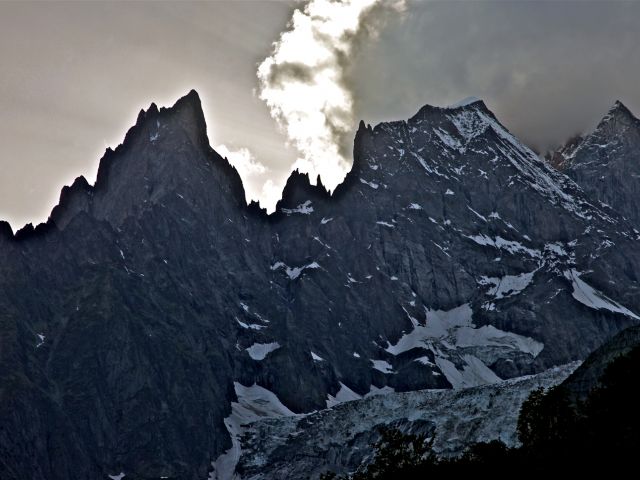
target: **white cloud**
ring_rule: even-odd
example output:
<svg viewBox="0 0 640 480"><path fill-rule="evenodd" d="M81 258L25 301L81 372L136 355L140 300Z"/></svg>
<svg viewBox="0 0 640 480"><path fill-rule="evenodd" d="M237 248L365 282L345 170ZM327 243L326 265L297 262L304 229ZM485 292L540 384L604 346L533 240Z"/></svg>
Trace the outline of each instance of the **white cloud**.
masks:
<svg viewBox="0 0 640 480"><path fill-rule="evenodd" d="M272 116L278 123L300 155L294 166L309 173L312 179L320 174L325 185L332 190L341 182L350 167L351 161L341 149L344 139L354 129L353 95L345 79L345 65L353 51L354 44L359 33L366 29L367 34L374 35L381 22L371 17L378 7L382 11L391 7L399 11L405 4L404 0L389 1L379 0L310 0L304 8L295 10L287 31L283 32L274 46L273 53L260 64L257 74L260 83L259 97L266 102Z"/></svg>
<svg viewBox="0 0 640 480"><path fill-rule="evenodd" d="M274 212L276 203L280 200L286 182L286 178L276 180L269 178L260 186L259 197L261 200L261 206L267 209L268 212Z"/></svg>
<svg viewBox="0 0 640 480"><path fill-rule="evenodd" d="M310 0L303 8L295 10L288 28L274 45L273 53L259 65L257 73L259 82L258 97L266 103L272 116L287 137L288 143L300 154L291 168L309 173L312 180L321 175L324 186L332 190L343 180L351 165L350 153L345 153L341 148L350 137L355 127L353 94L346 80L345 68L359 35L363 32L368 38L375 37L389 10L402 11L406 0ZM288 177L272 171L246 148L232 149L222 144L215 149L237 169L242 178L247 201L259 200L262 207L273 213Z"/></svg>
<svg viewBox="0 0 640 480"><path fill-rule="evenodd" d="M248 148L243 147L236 150L232 150L223 144L221 144L214 148L221 156L227 158L231 165L235 167L243 178L253 175L257 175L267 173L268 169L265 165L258 161Z"/></svg>

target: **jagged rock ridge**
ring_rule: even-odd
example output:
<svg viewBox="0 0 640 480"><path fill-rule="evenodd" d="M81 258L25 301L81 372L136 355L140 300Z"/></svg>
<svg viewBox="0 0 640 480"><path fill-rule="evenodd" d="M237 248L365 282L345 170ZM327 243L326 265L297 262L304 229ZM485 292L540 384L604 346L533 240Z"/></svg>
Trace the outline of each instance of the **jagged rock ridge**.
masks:
<svg viewBox="0 0 640 480"><path fill-rule="evenodd" d="M64 191L47 224L11 235L4 226L0 236L0 373L0 451L2 478L103 478L123 472L132 477L204 478L219 475L239 451L232 408L238 389L256 387L264 398L277 399L278 411L298 413L322 409L351 391L357 396L381 389L401 391L483 385L581 359L617 331L638 321L638 234L614 209L601 207L566 176L553 170L510 134L480 100L449 109L426 106L408 121L383 123L373 128L362 123L355 137L353 170L331 196L302 173L291 174L276 214L269 216L255 204L246 207L240 176L209 145L198 95L193 91L169 109L143 111L119 148L104 154L95 187L80 179Z"/></svg>
<svg viewBox="0 0 640 480"><path fill-rule="evenodd" d="M638 199L640 198L640 122L621 101L616 101L594 131L586 135L574 138L563 147L549 156L551 163L572 178L595 201L606 208L611 208L622 215L638 229L640 229L640 211Z"/></svg>

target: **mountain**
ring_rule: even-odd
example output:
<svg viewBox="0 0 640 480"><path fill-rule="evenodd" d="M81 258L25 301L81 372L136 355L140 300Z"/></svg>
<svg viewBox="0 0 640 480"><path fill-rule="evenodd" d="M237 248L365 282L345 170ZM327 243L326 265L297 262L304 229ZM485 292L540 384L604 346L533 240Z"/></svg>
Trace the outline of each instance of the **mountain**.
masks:
<svg viewBox="0 0 640 480"><path fill-rule="evenodd" d="M590 134L573 138L565 146L548 156L551 163L575 181L592 199L605 208L611 208L618 212L640 230L640 208L637 203L640 196L640 121L618 100Z"/></svg>
<svg viewBox="0 0 640 480"><path fill-rule="evenodd" d="M81 177L64 190L47 223L13 232L5 223L0 228L0 477L42 479L129 478L229 478L240 455L242 423L256 418L308 413L372 392L462 388L490 384L580 360L621 329L638 323L640 250L634 226L613 208L603 207L566 175L555 170L510 134L480 100L449 108L423 107L409 120L369 126L361 123L354 140L354 167L332 195L302 172L291 174L275 213L269 216L255 202L247 207L239 173L210 147L199 97L194 90L170 108L143 110L119 147L104 153L94 187Z"/></svg>

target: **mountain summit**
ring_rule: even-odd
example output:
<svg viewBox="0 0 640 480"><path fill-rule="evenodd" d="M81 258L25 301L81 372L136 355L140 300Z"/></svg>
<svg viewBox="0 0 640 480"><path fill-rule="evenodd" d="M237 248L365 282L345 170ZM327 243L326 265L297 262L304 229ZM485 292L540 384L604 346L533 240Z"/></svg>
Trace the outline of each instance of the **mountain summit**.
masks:
<svg viewBox="0 0 640 480"><path fill-rule="evenodd" d="M246 204L239 173L209 146L198 95L193 91L170 108L143 110L122 144L102 158L95 187L80 178L64 191L47 224L14 236L0 232L0 473L2 478L63 479L108 478L123 473L134 478L229 478L242 454L244 425L256 419L317 411L370 394L421 389L456 389L493 383L582 359L609 337L640 319L638 233L614 208L601 205L566 175L553 169L515 138L483 104L475 101L453 108L422 107L410 120L360 126L355 139L353 169L332 195L298 171L293 173L273 216ZM635 142L631 128L621 135L621 142Z"/></svg>
<svg viewBox="0 0 640 480"><path fill-rule="evenodd" d="M621 101L616 101L592 133L575 139L553 154L553 163L583 188L588 195L603 206L613 208L640 229L640 211L637 200L640 196L640 122Z"/></svg>

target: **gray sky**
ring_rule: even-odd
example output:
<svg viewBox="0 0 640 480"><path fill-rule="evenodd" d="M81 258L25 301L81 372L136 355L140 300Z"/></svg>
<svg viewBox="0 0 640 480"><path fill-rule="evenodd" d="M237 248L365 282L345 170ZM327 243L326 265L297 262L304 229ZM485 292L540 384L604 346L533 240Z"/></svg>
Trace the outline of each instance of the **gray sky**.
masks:
<svg viewBox="0 0 640 480"><path fill-rule="evenodd" d="M62 187L82 173L92 182L105 147L118 145L139 111L153 101L167 106L194 87L202 97L212 145L224 144L233 149L247 147L266 168L246 180L256 192L268 177L276 187L284 180L296 156L255 94L257 65L271 53L272 44L284 30L294 7L302 2L241 1L189 2L37 2L0 2L0 217L16 226L45 220ZM512 131L534 147L547 149L575 133L592 127L616 99L620 99L633 111L640 114L640 2L553 1L410 1L406 13L390 19L377 38L360 43L347 73L356 102L356 116L370 123L410 117L425 103L445 105L471 95L480 96Z"/></svg>

